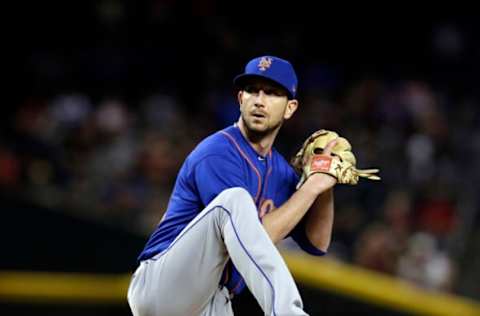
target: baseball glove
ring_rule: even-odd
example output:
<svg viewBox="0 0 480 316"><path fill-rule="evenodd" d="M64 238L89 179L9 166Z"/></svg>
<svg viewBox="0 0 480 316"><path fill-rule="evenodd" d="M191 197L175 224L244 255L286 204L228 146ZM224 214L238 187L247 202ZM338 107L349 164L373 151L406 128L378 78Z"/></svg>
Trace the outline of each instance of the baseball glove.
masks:
<svg viewBox="0 0 480 316"><path fill-rule="evenodd" d="M326 173L336 178L338 183L354 185L358 183L360 176L372 180L380 180L380 176L374 175L380 171L377 169L366 169L362 170L356 168L356 159L352 151L352 147L346 138L341 137L336 133L332 131L322 129L312 134L304 143L302 147L292 159L291 163L295 170L302 174L297 189L305 182L308 177L315 173ZM327 144L336 138L336 143L332 150L331 155L324 155L323 151Z"/></svg>

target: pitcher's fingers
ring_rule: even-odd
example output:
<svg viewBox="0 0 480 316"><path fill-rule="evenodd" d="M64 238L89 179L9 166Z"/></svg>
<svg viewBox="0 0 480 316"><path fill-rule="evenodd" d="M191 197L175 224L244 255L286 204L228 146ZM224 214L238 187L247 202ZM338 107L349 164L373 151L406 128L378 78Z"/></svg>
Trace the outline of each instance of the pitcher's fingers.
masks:
<svg viewBox="0 0 480 316"><path fill-rule="evenodd" d="M379 171L379 169L357 169L355 170L359 173L365 174L369 174L378 173Z"/></svg>
<svg viewBox="0 0 480 316"><path fill-rule="evenodd" d="M334 146L337 144L337 139L334 139L332 140L328 143L323 151L323 154L326 155L330 155Z"/></svg>
<svg viewBox="0 0 480 316"><path fill-rule="evenodd" d="M363 177L372 180L381 180L381 179L378 175L374 174L379 172L379 169L356 169L356 171L359 177Z"/></svg>
<svg viewBox="0 0 480 316"><path fill-rule="evenodd" d="M358 173L359 177L361 177L366 178L372 180L381 180L381 178L379 176L370 174L364 174L360 173L359 175Z"/></svg>

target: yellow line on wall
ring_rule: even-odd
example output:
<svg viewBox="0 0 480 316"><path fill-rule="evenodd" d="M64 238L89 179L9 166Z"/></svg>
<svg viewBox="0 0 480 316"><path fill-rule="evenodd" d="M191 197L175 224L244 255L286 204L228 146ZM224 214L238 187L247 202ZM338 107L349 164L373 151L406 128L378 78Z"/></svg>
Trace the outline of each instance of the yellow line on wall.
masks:
<svg viewBox="0 0 480 316"><path fill-rule="evenodd" d="M0 272L0 299L12 302L22 302L71 303L79 302L84 303L126 303L126 293L130 276L128 275L101 275L70 273L22 272Z"/></svg>
<svg viewBox="0 0 480 316"><path fill-rule="evenodd" d="M430 291L425 290L405 281L383 274L338 262L327 257L319 258L296 253L282 252L283 256L296 280L300 283L325 290L330 292L334 292L376 305L420 315L441 316L480 316L480 304L473 300L449 294Z"/></svg>
<svg viewBox="0 0 480 316"><path fill-rule="evenodd" d="M440 316L480 316L480 304L473 300L453 295L428 291L396 278L336 261L327 257L319 258L295 252L281 251L296 280L302 284L353 298L368 304L376 305L417 315ZM0 271L0 301L15 302L65 304L77 303L88 304L126 304L126 294L131 274L107 275L72 273Z"/></svg>

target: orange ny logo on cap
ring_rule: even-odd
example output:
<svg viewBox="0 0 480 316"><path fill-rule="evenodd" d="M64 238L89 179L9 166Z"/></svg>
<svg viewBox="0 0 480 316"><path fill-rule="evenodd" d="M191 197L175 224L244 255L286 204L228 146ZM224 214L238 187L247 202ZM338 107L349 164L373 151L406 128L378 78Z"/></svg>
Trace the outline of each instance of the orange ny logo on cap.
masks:
<svg viewBox="0 0 480 316"><path fill-rule="evenodd" d="M268 57L262 57L260 61L259 60L258 68L262 71L264 71L271 66L272 62L272 58Z"/></svg>

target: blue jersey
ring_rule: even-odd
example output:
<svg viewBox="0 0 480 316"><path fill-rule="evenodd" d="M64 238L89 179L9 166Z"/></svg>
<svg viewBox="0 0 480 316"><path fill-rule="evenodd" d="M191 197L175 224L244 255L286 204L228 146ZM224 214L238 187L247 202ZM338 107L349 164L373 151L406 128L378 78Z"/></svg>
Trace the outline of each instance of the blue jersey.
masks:
<svg viewBox="0 0 480 316"><path fill-rule="evenodd" d="M138 260L142 261L152 257L166 249L183 229L220 193L226 189L233 187L241 187L247 190L255 201L259 214L259 219L288 200L295 190L298 178L295 172L280 153L273 149L264 157L260 156L247 141L237 126L230 126L206 138L192 151L183 164L177 177L173 192L164 217L150 237ZM290 234L303 250L315 255L322 255L323 252L314 247L305 236L303 221Z"/></svg>

